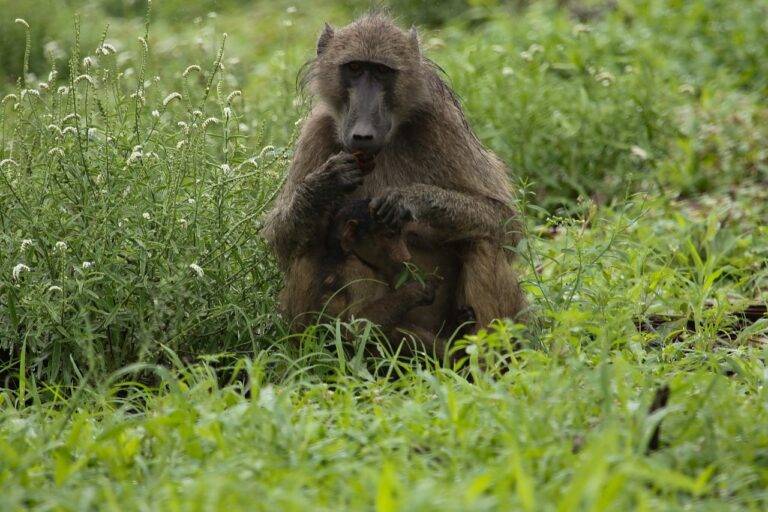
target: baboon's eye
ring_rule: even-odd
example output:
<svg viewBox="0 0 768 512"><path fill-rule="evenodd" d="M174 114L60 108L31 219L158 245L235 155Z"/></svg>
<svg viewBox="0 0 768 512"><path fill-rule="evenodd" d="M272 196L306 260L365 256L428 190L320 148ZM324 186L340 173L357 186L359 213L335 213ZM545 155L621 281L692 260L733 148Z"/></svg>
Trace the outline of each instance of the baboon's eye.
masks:
<svg viewBox="0 0 768 512"><path fill-rule="evenodd" d="M358 62L351 62L347 64L348 68L348 69L354 73L359 73L362 69L362 65Z"/></svg>
<svg viewBox="0 0 768 512"><path fill-rule="evenodd" d="M377 64L375 68L376 72L381 75L388 74L393 71L392 68L382 64Z"/></svg>

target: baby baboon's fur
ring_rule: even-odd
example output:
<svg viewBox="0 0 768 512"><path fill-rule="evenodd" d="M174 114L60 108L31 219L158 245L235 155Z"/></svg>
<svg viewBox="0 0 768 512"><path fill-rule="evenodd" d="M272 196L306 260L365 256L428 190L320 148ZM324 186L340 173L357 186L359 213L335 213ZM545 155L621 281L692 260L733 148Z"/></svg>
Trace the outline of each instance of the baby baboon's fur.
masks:
<svg viewBox="0 0 768 512"><path fill-rule="evenodd" d="M286 275L280 304L290 319L319 307L310 303L319 273L318 234L327 232L332 215L346 198L373 197L375 205L408 209L418 223L430 227L433 245L454 244L462 249L457 267L457 302L474 310L479 325L485 325L497 317L521 318L526 305L511 264L512 254L504 248L516 245L520 238L520 222L512 205L513 199L505 165L480 143L469 126L454 94L441 78L435 66L421 54L416 33L401 30L385 15L372 13L336 31L327 25L317 44L318 56L309 68L308 81L318 101L304 123L287 180L267 218L264 233ZM385 142L375 155L375 169L365 176L354 164L342 132L351 92L342 85L340 67L350 62L379 63L395 71L394 84L386 92L385 101L392 123ZM414 249L414 257L426 261L436 258L439 251Z"/></svg>
<svg viewBox="0 0 768 512"><path fill-rule="evenodd" d="M397 281L405 267L403 263L411 259L404 233L391 232L387 226L375 221L369 211L369 200L363 199L345 204L333 219L326 242L325 252L321 259L321 272L318 277L323 281L317 303L323 305L323 314L348 321L354 318L364 318L378 325L396 350L402 338L408 338L401 349L401 353L412 354L411 348L418 344L420 349L435 353L436 357L443 358L446 342L437 333L407 320L406 315L412 311L432 304L441 283L432 276L422 283L413 280L397 287ZM438 313L443 319L457 316L448 311Z"/></svg>

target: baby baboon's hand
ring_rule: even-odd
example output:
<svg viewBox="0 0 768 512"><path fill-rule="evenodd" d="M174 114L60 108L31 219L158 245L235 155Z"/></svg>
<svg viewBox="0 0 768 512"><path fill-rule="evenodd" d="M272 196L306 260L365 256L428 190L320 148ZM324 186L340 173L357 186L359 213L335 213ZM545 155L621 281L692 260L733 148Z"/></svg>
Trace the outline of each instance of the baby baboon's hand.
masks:
<svg viewBox="0 0 768 512"><path fill-rule="evenodd" d="M351 153L341 152L331 156L318 170L311 173L306 177L305 182L315 196L323 202L327 202L341 194L346 194L352 192L363 183L364 172L359 168L356 158Z"/></svg>
<svg viewBox="0 0 768 512"><path fill-rule="evenodd" d="M428 279L423 283L413 281L405 285L401 288L408 294L413 303L413 307L424 306L432 304L435 300L436 290L438 284L437 280L432 279Z"/></svg>
<svg viewBox="0 0 768 512"><path fill-rule="evenodd" d="M404 224L414 218L412 210L405 202L402 192L395 188L391 188L384 191L384 193L373 199L370 204L370 211L375 221L384 225L392 231L396 232L400 232Z"/></svg>

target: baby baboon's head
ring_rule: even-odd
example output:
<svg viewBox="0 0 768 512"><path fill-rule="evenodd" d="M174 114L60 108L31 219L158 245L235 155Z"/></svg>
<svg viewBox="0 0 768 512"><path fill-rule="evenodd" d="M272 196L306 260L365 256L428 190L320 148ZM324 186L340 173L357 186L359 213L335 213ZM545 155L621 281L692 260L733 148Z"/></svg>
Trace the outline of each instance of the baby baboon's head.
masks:
<svg viewBox="0 0 768 512"><path fill-rule="evenodd" d="M369 199L353 200L341 208L335 216L330 230L329 239L330 248L345 254L353 254L364 263L377 270L384 272L398 271L403 263L409 261L411 257L403 234L390 231L387 227L374 221L369 210Z"/></svg>

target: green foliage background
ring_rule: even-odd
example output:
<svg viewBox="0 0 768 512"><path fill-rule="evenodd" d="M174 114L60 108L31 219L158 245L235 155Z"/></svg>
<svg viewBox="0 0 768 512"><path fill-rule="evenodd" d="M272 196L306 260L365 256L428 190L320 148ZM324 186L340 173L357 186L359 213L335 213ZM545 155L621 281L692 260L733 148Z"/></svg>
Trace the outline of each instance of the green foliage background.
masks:
<svg viewBox="0 0 768 512"><path fill-rule="evenodd" d="M730 338L722 337L735 309L766 300L768 137L767 5L763 2L722 0L399 2L387 4L404 25L418 24L426 53L444 69L480 138L509 163L527 225L527 238L518 248L521 276L540 322L529 328L506 322L456 344L469 348L470 357L449 369L429 359L363 358L362 346L377 340L369 325L321 323L298 338L288 338L274 305L281 278L259 234L261 217L282 181L297 130L310 101L296 92L296 73L311 56L323 20L341 26L371 6L360 2L155 1L147 19L145 2L123 0L0 2L0 509L9 509L371 509L383 510L764 509L768 471L765 320ZM635 323L651 314L673 314L694 320L693 334L673 323L656 332L639 331ZM670 407L649 415L647 408L661 383L671 387ZM356 333L356 355L341 350L341 333L348 328ZM648 439L661 421L662 449L647 454Z"/></svg>

